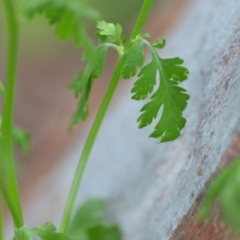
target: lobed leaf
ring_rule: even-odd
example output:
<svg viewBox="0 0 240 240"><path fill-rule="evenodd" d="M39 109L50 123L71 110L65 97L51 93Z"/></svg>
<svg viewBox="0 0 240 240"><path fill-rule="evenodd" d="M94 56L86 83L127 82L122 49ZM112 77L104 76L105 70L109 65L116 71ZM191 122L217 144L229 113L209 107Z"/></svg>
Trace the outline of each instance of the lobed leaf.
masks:
<svg viewBox="0 0 240 240"><path fill-rule="evenodd" d="M36 14L40 14L44 16L48 21L50 25L55 25L55 31L58 37L63 40L73 39L76 46L83 46L86 50L83 56L90 56L92 48L91 41L84 29L83 22L86 19L96 19L99 17L98 13L85 4L84 1L64 0L44 0L40 1L36 0L32 0L25 3L22 11L30 18L33 18Z"/></svg>
<svg viewBox="0 0 240 240"><path fill-rule="evenodd" d="M103 72L105 59L108 49L110 45L106 44L100 44L95 50L93 54L93 58L88 62L84 71L76 76L69 86L74 92L76 97L78 97L80 93L81 94L81 98L78 104L77 110L76 111L73 116L71 121L70 128L71 129L73 125L75 125L79 120L83 120L87 117L88 113L88 104L91 91L92 85L94 79L99 77L102 73Z"/></svg>
<svg viewBox="0 0 240 240"><path fill-rule="evenodd" d="M160 59L161 65L164 70L165 73L169 79L172 79L176 81L181 82L187 79L188 78L189 70L184 67L180 65L184 63L184 62L181 58L177 57L176 58L162 59Z"/></svg>
<svg viewBox="0 0 240 240"><path fill-rule="evenodd" d="M159 85L156 90L152 95L150 101L140 110L142 113L138 119L140 129L152 123L152 122L161 111L160 119L156 125L154 130L149 137L158 138L161 142L172 141L179 137L181 129L185 126L186 121L182 114L183 111L186 107L189 96L186 92L186 90L178 86L178 82L180 82L187 79L188 69L180 65L183 63L183 59L177 58L163 59L158 56L152 45L145 41L144 42L150 50L152 57L152 61L148 64L142 67L137 79L131 91L133 94L132 98L136 100L144 100L149 94L153 92L155 86Z"/></svg>
<svg viewBox="0 0 240 240"><path fill-rule="evenodd" d="M97 28L99 29L98 34L102 36L105 36L107 41L110 42L118 42L121 46L123 40L121 34L122 36L122 28L120 24L113 25L115 24L111 23L108 23L104 21L98 21L97 24Z"/></svg>

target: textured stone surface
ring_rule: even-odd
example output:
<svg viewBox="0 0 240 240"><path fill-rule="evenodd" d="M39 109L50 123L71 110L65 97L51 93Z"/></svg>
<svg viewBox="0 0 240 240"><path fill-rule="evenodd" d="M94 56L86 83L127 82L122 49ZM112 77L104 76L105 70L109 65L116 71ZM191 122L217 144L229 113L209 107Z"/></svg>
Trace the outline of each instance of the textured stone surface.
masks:
<svg viewBox="0 0 240 240"><path fill-rule="evenodd" d="M200 0L191 2L186 10L184 18L167 37L168 42L166 49L161 55L166 56L182 56L185 60L185 64L191 71L189 79L184 85L192 96L185 113L188 120L186 127L177 141L159 145L152 139L146 138L151 131L151 127L138 131L136 121L141 104L130 100L130 84L127 88L120 102L111 108L101 129L87 167L80 193L79 203L90 197L101 197L108 200L110 217L121 224L125 240L168 240L186 214L193 214L194 211L189 212L192 206L197 206L196 200L204 189L206 184L213 174L220 163L221 157L235 134L239 130L240 76L240 1L210 0ZM83 140L79 140L63 157L57 169L38 187L30 200L31 204L26 207L26 213L27 225L33 226L46 220L51 220L58 224L60 216L59 209L63 208L67 193L82 146ZM180 239L180 235L175 232L174 239ZM39 215L38 219L33 217Z"/></svg>
<svg viewBox="0 0 240 240"><path fill-rule="evenodd" d="M190 240L194 239L195 240L202 240L206 239L217 240L235 240L239 239L239 235L234 235L222 220L219 206L215 203L211 210L209 217L203 221L199 222L196 222L196 217L199 207L204 198L203 197L206 189L203 187L203 191L199 193L197 197L191 207L179 223L176 229L172 233L171 240L179 239ZM240 131L234 137L230 144L227 148L223 154L221 158L220 163L216 171L225 167L233 160L240 155ZM211 181L215 177L215 173L213 173L209 180L205 184L207 187Z"/></svg>

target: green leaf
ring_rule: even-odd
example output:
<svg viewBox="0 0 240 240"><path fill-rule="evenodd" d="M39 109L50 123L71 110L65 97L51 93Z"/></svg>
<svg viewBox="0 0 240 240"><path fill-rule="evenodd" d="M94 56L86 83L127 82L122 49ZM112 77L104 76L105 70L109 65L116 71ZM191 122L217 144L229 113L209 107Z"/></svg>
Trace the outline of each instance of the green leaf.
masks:
<svg viewBox="0 0 240 240"><path fill-rule="evenodd" d="M121 233L118 227L119 226L113 225L99 225L92 227L87 230L88 240L120 240L121 238Z"/></svg>
<svg viewBox="0 0 240 240"><path fill-rule="evenodd" d="M92 9L86 5L85 1L63 0L41 0L43 1L35 0L31 0L25 3L22 11L30 18L33 18L36 14L40 14L44 16L51 25L55 25L55 31L58 37L63 40L73 39L76 46L83 46L86 52L84 53L85 57L91 55L92 50L92 46L91 41L86 32L83 23L86 19L95 20L99 18L99 14Z"/></svg>
<svg viewBox="0 0 240 240"><path fill-rule="evenodd" d="M189 72L185 67L181 66L179 66L185 62L180 58L178 57L175 58L163 59L161 59L161 64L164 71L167 76L167 78L171 79L171 78L176 81L181 82L187 79L188 77Z"/></svg>
<svg viewBox="0 0 240 240"><path fill-rule="evenodd" d="M15 125L14 124L12 134L14 143L24 151L27 152L29 152L30 148L30 139L31 135L27 132L19 127L18 127Z"/></svg>
<svg viewBox="0 0 240 240"><path fill-rule="evenodd" d="M121 46L122 44L122 39L123 41L121 34L122 36L122 27L118 24L114 25L113 23L108 23L104 21L98 21L97 24L97 28L99 29L98 34L102 36L105 36L107 41L110 42L118 42Z"/></svg>
<svg viewBox="0 0 240 240"><path fill-rule="evenodd" d="M105 58L107 53L107 51L110 46L110 45L106 43L100 45L96 48L94 52L93 57L88 63L84 71L76 76L69 86L74 92L76 97L78 97L80 93L81 94L81 98L78 105L77 109L71 120L70 129L80 120L84 120L87 117L88 113L88 104L92 86L93 80L97 78L102 74L104 67Z"/></svg>
<svg viewBox="0 0 240 240"><path fill-rule="evenodd" d="M122 62L123 60L124 66L122 72L122 74L123 78L128 79L132 77L136 74L138 68L142 66L144 61L144 57L143 46L144 42L142 41L138 41L140 42L135 43L132 47L127 50L123 56Z"/></svg>
<svg viewBox="0 0 240 240"><path fill-rule="evenodd" d="M33 240L37 239L34 237L37 236L41 238L43 240L72 240L74 239L70 237L65 234L60 233L56 232L56 228L52 223L48 222L38 227L32 229L28 229L24 227L17 229L17 230L13 239L14 240Z"/></svg>
<svg viewBox="0 0 240 240"><path fill-rule="evenodd" d="M36 235L40 237L43 240L72 240L74 239L65 234L56 232L56 227L50 222L48 222L38 227L31 229L30 231L32 235Z"/></svg>
<svg viewBox="0 0 240 240"><path fill-rule="evenodd" d="M153 43L152 44L153 47L161 49L165 47L166 43L166 40L162 38L158 40Z"/></svg>
<svg viewBox="0 0 240 240"><path fill-rule="evenodd" d="M0 81L0 95L4 96L5 94L5 89L3 84L1 80Z"/></svg>
<svg viewBox="0 0 240 240"><path fill-rule="evenodd" d="M91 199L82 205L77 211L70 225L68 232L74 239L93 240L121 240L121 235L120 230L118 226L114 224L107 223L105 219L106 206L104 201L99 199Z"/></svg>
<svg viewBox="0 0 240 240"><path fill-rule="evenodd" d="M140 129L152 123L159 113L160 115L160 119L155 126L155 130L151 133L150 137L158 138L160 142L165 142L174 140L180 136L180 131L185 125L186 121L182 114L183 111L186 107L189 96L186 92L186 90L178 86L178 82L186 80L189 72L187 68L180 66L183 62L183 60L179 58L162 59L157 54L151 44L144 40L143 40L150 50L152 58L151 62L143 67L138 75L138 79L135 83L131 91L133 94L132 98L136 100L141 100L146 99L149 94L153 92L155 85L157 88L154 93L153 93L149 102L142 107L141 111L142 113L138 119Z"/></svg>
<svg viewBox="0 0 240 240"><path fill-rule="evenodd" d="M76 98L81 92L81 97L78 104L77 109L73 116L72 117L70 127L70 129L81 120L85 120L88 115L88 104L92 86L92 80L93 82L92 76L89 76L83 73L79 73L70 84L69 86L70 90L71 88L75 93Z"/></svg>
<svg viewBox="0 0 240 240"><path fill-rule="evenodd" d="M91 199L86 202L77 210L69 228L68 232L74 235L80 231L82 233L82 229L86 229L90 226L98 224L102 222L103 222L104 216L105 216L106 206L104 201L99 199Z"/></svg>
<svg viewBox="0 0 240 240"><path fill-rule="evenodd" d="M239 192L240 186L240 158L236 158L228 167L223 170L219 172L215 179L208 189L202 206L197 217L198 221L199 220L206 218L210 212L211 206L217 199L219 203L223 216L223 217L226 222L235 232L239 232L240 218L239 219L240 213L240 190Z"/></svg>

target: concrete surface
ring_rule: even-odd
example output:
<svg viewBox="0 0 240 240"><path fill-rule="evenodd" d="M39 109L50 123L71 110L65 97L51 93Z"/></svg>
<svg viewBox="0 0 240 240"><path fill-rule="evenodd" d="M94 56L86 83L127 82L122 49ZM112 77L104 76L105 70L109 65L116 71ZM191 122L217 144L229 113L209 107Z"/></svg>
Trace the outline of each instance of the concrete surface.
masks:
<svg viewBox="0 0 240 240"><path fill-rule="evenodd" d="M90 197L100 197L106 199L108 203L110 218L119 223L123 230L125 240L168 240L176 228L192 206L199 195L204 189L206 183L219 165L221 157L235 134L239 130L240 80L240 0L200 0L191 2L185 12L185 16L167 37L167 48L159 54L166 57L180 56L185 60L185 64L190 70L189 80L184 84L191 96L188 106L184 114L188 120L180 138L172 143L157 144L155 140L147 138L151 131L151 127L141 130L137 128L136 120L142 103L135 102L130 100L130 90L133 80L127 86L121 101L111 107L99 134L89 161L81 188L78 203ZM64 204L70 184L85 137L81 137L65 154L56 169L36 188L26 207L26 223L29 227L34 226L47 220L51 220L58 224ZM180 239L178 234L173 239Z"/></svg>

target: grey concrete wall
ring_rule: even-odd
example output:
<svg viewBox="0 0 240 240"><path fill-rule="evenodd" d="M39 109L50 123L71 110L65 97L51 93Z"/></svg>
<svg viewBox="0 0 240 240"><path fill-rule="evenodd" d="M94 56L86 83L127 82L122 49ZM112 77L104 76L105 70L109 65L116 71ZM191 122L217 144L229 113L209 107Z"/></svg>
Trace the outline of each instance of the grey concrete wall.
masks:
<svg viewBox="0 0 240 240"><path fill-rule="evenodd" d="M190 2L183 18L167 37L167 48L159 54L166 57L180 56L185 59L185 64L190 70L189 80L184 84L191 96L185 115L188 121L179 139L171 143L158 144L155 140L147 137L151 131L151 127L141 130L137 128L136 120L138 116L141 103L131 101L130 90L133 81L126 83L127 87L119 102L111 106L98 137L89 161L81 188L78 203L90 197L100 197L106 199L109 204L109 211L112 219L120 223L124 233L124 240L165 240L170 238L172 232L190 208L219 163L222 154L239 128L240 113L239 109L240 103L240 0L199 0ZM58 210L63 208L70 184L85 137L81 137L60 160L58 168L39 185L25 209L26 213L26 223L30 227L50 219L58 225L61 214Z"/></svg>

